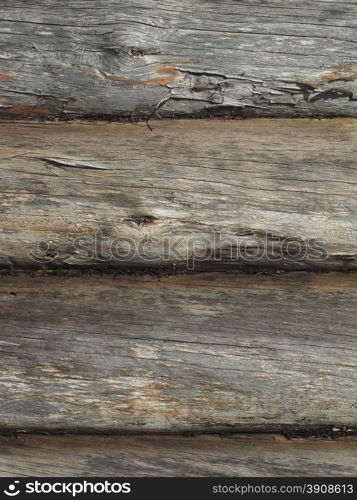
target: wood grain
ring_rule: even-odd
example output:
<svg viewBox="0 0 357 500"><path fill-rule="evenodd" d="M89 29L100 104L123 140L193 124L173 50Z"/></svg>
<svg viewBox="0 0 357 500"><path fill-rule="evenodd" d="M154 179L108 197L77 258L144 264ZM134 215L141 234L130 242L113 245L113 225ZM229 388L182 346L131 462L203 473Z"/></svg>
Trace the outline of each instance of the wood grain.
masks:
<svg viewBox="0 0 357 500"><path fill-rule="evenodd" d="M356 194L357 122L352 119L317 120L257 119L248 121L188 120L155 122L153 132L143 125L97 123L93 124L1 124L0 173L1 212L0 263L3 267L157 267L207 269L266 267L288 270L315 269L356 270L357 240L357 198Z"/></svg>
<svg viewBox="0 0 357 500"><path fill-rule="evenodd" d="M77 1L75 5L67 0L60 4L54 0L43 0L39 5L23 0L1 2L0 82L1 116L15 119L23 117L30 118L88 116L94 115L140 117L158 113L162 116L190 116L206 114L277 116L357 116L357 52L356 1L336 2L329 0L274 0L267 2L251 0L231 1L147 0L143 3L136 0L99 0L94 4L84 0Z"/></svg>
<svg viewBox="0 0 357 500"><path fill-rule="evenodd" d="M357 419L356 402L356 349L357 273L320 275L300 272L277 276L261 275L203 273L191 276L171 276L166 278L93 276L65 278L37 273L33 276L2 276L0 284L1 303L0 318L0 430L95 432L213 432L243 430L271 430L317 426L355 427Z"/></svg>
<svg viewBox="0 0 357 500"><path fill-rule="evenodd" d="M235 435L230 437L206 436L187 437L177 436L22 436L18 438L4 437L0 439L0 477L17 476L58 476L141 477L181 477L194 476L229 477L306 476L329 477L356 476L357 470L356 438L341 438L333 440L315 439L300 439L288 440L278 435Z"/></svg>

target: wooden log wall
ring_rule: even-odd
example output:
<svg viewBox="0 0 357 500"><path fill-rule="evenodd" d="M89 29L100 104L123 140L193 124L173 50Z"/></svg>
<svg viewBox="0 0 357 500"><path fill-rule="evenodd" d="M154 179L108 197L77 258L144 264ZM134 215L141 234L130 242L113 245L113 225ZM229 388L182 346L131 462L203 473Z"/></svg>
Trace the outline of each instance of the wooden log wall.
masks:
<svg viewBox="0 0 357 500"><path fill-rule="evenodd" d="M118 476L356 476L357 226L357 57L356 2L276 0L128 1L29 2L4 0L0 6L0 476Z"/></svg>

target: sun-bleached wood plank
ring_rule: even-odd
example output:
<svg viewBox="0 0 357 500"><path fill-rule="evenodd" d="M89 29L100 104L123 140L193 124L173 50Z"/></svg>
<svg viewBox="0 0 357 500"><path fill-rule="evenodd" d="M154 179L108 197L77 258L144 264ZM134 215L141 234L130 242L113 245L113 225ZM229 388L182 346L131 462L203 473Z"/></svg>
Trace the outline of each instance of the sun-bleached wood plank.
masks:
<svg viewBox="0 0 357 500"><path fill-rule="evenodd" d="M192 268L200 270L263 267L287 270L315 269L356 270L357 240L357 184L356 180L357 122L352 119L320 120L281 120L257 119L244 121L199 120L155 122L153 132L144 125L114 124L1 124L0 175L1 211L0 262L3 267L143 267Z"/></svg>
<svg viewBox="0 0 357 500"><path fill-rule="evenodd" d="M7 0L1 3L2 28L0 50L1 72L0 96L1 100L0 116L15 118L59 117L65 119L75 116L147 117L157 113L165 117L210 115L259 116L357 116L356 2L334 2L330 0L275 0L268 3L250 0L233 1L229 0L197 2L186 0L144 1L99 0L94 4L80 0L74 5L67 1L60 4L54 0L43 0L39 5L22 0L14 2Z"/></svg>
<svg viewBox="0 0 357 500"><path fill-rule="evenodd" d="M356 349L357 273L320 275L300 272L277 276L215 273L157 278L145 276L103 276L63 277L39 274L2 277L0 283L0 430L102 432L181 432L290 429L318 426L356 427Z"/></svg>

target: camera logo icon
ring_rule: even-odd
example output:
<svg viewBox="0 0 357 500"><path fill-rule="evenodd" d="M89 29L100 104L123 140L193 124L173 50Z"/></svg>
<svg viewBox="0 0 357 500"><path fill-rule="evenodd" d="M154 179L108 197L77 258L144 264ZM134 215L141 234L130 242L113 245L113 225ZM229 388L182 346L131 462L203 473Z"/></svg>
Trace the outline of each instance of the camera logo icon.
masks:
<svg viewBox="0 0 357 500"><path fill-rule="evenodd" d="M8 497L13 497L17 496L20 492L20 491L17 486L18 485L20 481L14 481L13 483L8 486L7 490L5 489L4 491L5 495L10 496Z"/></svg>

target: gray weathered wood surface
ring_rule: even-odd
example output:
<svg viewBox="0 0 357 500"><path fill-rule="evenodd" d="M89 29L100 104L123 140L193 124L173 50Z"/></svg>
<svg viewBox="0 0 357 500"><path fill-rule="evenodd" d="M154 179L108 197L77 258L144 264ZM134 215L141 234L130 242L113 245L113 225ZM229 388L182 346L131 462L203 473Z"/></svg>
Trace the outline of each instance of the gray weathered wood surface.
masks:
<svg viewBox="0 0 357 500"><path fill-rule="evenodd" d="M62 118L93 115L148 116L158 110L162 116L185 116L206 113L282 116L357 116L357 52L356 1L308 0L273 0L266 2L256 0L224 1L175 0L155 1L119 0L77 1L75 5L68 1L44 0L38 4L24 0L3 0L0 6L1 23L0 54L0 114L6 118L58 116Z"/></svg>
<svg viewBox="0 0 357 500"><path fill-rule="evenodd" d="M341 438L333 440L313 439L300 439L288 440L278 435L235 435L230 437L206 436L187 437L179 436L40 436L3 437L0 440L0 476L92 476L109 477L144 476L148 477L203 476L244 476L248 477L283 476L357 476L357 443L355 438Z"/></svg>
<svg viewBox="0 0 357 500"><path fill-rule="evenodd" d="M36 273L32 276L2 276L0 283L1 304L0 315L0 430L95 431L121 432L150 431L168 432L276 429L307 427L314 425L356 426L356 357L357 273L341 274L287 273L280 276L212 273L172 276L159 279L147 276L113 277L88 276L67 278Z"/></svg>
<svg viewBox="0 0 357 500"><path fill-rule="evenodd" d="M270 266L281 269L356 269L357 241L357 198L356 194L357 122L351 119L316 120L259 119L246 121L188 120L155 122L153 132L143 125L97 123L93 124L1 124L0 129L0 202L1 212L0 265L11 268L34 266L122 266L184 266L196 255L195 268L209 269L230 266ZM124 237L136 246L128 259L122 257L129 251Z"/></svg>

